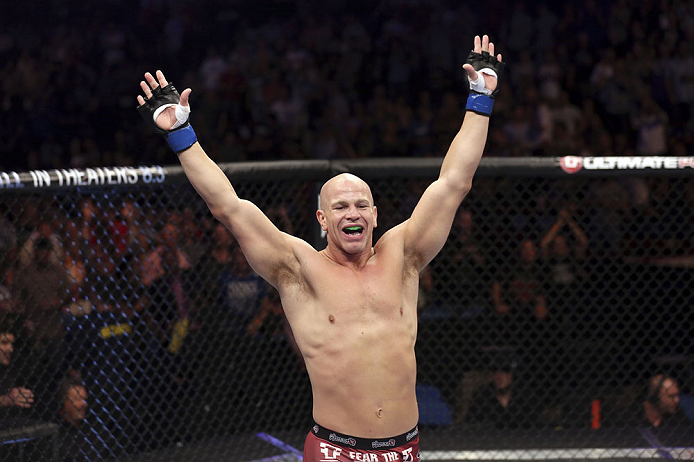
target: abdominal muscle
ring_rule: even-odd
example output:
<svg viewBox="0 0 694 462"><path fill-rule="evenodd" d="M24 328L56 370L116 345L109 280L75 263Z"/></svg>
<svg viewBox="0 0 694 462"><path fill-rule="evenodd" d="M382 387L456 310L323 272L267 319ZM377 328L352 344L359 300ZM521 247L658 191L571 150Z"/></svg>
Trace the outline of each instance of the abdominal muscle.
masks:
<svg viewBox="0 0 694 462"><path fill-rule="evenodd" d="M413 324L403 319L381 319L369 317L361 322L345 320L341 326L339 315L334 321L323 327L322 332L314 332L324 340L309 346L304 356L312 385L314 402L313 409L314 418L318 424L331 430L357 437L376 438L396 436L412 429L418 421L418 411L415 394L416 369Z"/></svg>

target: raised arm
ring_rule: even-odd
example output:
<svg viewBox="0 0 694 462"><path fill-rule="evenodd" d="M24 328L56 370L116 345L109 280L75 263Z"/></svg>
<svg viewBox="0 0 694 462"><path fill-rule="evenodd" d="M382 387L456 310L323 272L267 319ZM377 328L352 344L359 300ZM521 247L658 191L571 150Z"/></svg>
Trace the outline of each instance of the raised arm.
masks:
<svg viewBox="0 0 694 462"><path fill-rule="evenodd" d="M146 80L140 83L145 97L138 96L138 109L149 123L156 124L155 129L166 137L172 149L176 152L185 173L194 188L206 203L212 214L232 232L239 243L248 262L259 275L276 287L279 273L283 268L292 266L296 261L293 252L293 243L298 240L278 230L261 210L251 202L239 198L226 175L206 154L198 142L194 132L188 123L190 89L186 89L179 95L173 86L168 83L161 71L156 71L156 78L149 73L144 74Z"/></svg>
<svg viewBox="0 0 694 462"><path fill-rule="evenodd" d="M447 238L457 209L471 187L472 179L480 161L486 142L489 120L494 97L497 92L497 76L501 74L503 67L501 54L494 56L494 44L489 41L489 37L485 35L481 38L477 35L474 40L474 48L463 67L467 73L471 89L466 108L467 109L461 129L454 138L443 161L439 178L427 188L410 218L404 224L404 245L406 255L413 258L420 271L428 264L441 249Z"/></svg>

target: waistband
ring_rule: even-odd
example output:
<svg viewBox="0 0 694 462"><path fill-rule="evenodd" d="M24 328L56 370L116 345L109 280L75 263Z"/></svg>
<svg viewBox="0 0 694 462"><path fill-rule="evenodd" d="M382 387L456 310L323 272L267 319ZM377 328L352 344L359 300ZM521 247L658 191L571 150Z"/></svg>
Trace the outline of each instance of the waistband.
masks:
<svg viewBox="0 0 694 462"><path fill-rule="evenodd" d="M314 422L311 432L319 438L343 447L352 448L363 450L382 450L404 446L419 436L418 425L411 430L398 436L374 439L357 437L343 434L324 428Z"/></svg>

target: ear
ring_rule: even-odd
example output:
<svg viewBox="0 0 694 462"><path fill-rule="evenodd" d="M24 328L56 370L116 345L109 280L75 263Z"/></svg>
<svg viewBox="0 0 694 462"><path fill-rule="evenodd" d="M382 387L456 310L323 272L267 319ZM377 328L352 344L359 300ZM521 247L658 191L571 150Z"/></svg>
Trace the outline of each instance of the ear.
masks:
<svg viewBox="0 0 694 462"><path fill-rule="evenodd" d="M374 228L378 227L377 226L377 219L378 215L377 208L376 206L373 207L374 221Z"/></svg>
<svg viewBox="0 0 694 462"><path fill-rule="evenodd" d="M316 216L319 223L323 231L327 231L327 218L323 210L319 208L316 212Z"/></svg>

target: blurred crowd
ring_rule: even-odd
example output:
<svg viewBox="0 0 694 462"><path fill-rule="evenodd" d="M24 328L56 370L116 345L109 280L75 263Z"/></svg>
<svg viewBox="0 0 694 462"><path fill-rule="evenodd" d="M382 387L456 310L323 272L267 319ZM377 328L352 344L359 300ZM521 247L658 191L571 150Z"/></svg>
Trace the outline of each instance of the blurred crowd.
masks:
<svg viewBox="0 0 694 462"><path fill-rule="evenodd" d="M276 0L271 2L134 0L100 3L43 1L23 4L5 15L0 37L0 100L5 121L0 128L0 168L17 170L43 168L172 163L176 161L133 111L143 72L161 69L178 88L192 87L192 122L211 157L219 161L410 156L442 156L461 122L467 90L461 66L476 34L489 33L508 65L495 109L486 156L635 155L691 155L693 131L691 116L694 99L694 4L689 0L600 1L534 2L493 0L479 5L467 2L402 0L313 2Z"/></svg>
<svg viewBox="0 0 694 462"><path fill-rule="evenodd" d="M486 156L642 155L694 155L694 2L682 0L527 2L490 1L480 5L448 1L265 2L221 1L198 2L142 0L104 3L25 2L6 12L0 35L0 100L5 118L0 127L0 170L174 163L175 157L133 110L143 72L161 69L178 88L192 87L192 123L210 156L218 161L442 156L460 126L467 91L462 66L475 34L489 33L508 65L494 111ZM0 377L0 419L10 409L43 420L57 420L78 439L90 439L76 430L84 419L100 435L101 457L194 437L191 431L244 431L268 421L297 422L288 414L310 407L310 390L276 293L251 270L229 232L214 221L191 191L134 191L0 197L0 349L4 375ZM591 420L561 406L571 401L586 412L597 398L620 396L627 385L640 387L630 402L672 417L692 381L691 372L643 366L654 357L691 356L690 261L678 260L694 252L693 187L686 179L634 178L527 182L511 179L478 179L439 258L420 276L420 383L438 389L456 421L507 426L574 424L582 428ZM310 188L258 190L248 189L279 229L309 239L313 223ZM377 201L382 229L406 217L411 205L401 194L416 196L420 180L382 183ZM643 422L641 413L617 406L610 424ZM253 417L249 422L228 422L229 413ZM482 376L469 375L489 358L493 357ZM511 401L511 384L527 401ZM65 406L66 397L74 395L80 406ZM441 338L454 345L441 355ZM289 390L295 397L273 400ZM190 430L190 415L200 425Z"/></svg>
<svg viewBox="0 0 694 462"><path fill-rule="evenodd" d="M250 431L274 421L295 429L309 417L296 410L310 408L310 387L277 294L249 266L230 232L215 220L188 185L155 190L70 190L47 195L5 194L0 201L0 321L11 337L7 364L0 368L0 418L20 414L39 420L59 420L56 401L69 394L62 384L79 376L81 385L71 392L79 401L79 419L66 427L90 448L88 435L102 434L100 454L121 454L225 433ZM694 413L693 403L681 406L693 386L691 289L694 192L686 178L618 179L543 180L480 178L457 215L447 245L420 277L418 353L418 387L423 425L459 423L507 428L570 426L587 429L592 402L598 401L603 416L598 423L609 427L642 424L639 400L648 377L667 376L670 383L651 386L651 402L664 393L662 415L669 429L688 429L684 412ZM244 196L254 199L281 230L309 239L315 225L308 182L237 183ZM381 232L406 217L425 180L374 180ZM652 193L639 206L627 192L641 184ZM293 399L275 399L288 392Z"/></svg>

